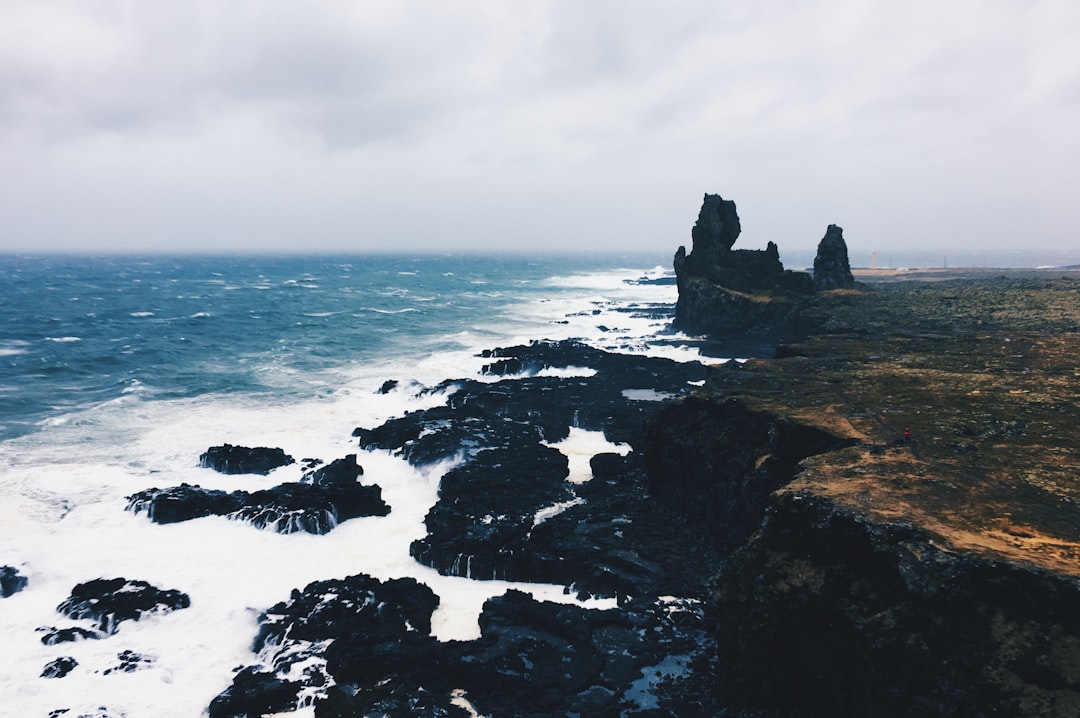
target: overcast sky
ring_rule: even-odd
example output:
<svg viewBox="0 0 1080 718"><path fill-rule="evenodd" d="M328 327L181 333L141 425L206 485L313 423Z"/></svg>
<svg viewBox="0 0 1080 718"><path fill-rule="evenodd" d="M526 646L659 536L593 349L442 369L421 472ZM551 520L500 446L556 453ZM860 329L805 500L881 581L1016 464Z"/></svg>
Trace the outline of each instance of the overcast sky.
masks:
<svg viewBox="0 0 1080 718"><path fill-rule="evenodd" d="M756 248L773 239L784 249L813 249L829 223L840 224L852 250L1043 248L1063 252L1080 246L1080 3L1070 0L765 0L714 2L703 0L306 0L302 2L195 0L0 0L0 251L53 250L107 251L636 250L668 252L688 242L705 191L736 201L744 230L737 247Z"/></svg>

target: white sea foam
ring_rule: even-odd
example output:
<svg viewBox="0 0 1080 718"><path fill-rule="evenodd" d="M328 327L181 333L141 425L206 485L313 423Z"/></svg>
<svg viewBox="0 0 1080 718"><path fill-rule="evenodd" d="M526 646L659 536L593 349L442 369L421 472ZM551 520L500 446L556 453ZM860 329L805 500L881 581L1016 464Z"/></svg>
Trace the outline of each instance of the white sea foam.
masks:
<svg viewBox="0 0 1080 718"><path fill-rule="evenodd" d="M348 438L355 422L376 423L402 407L403 397L390 393L357 399L347 393L334 400L274 408L226 399L149 403L95 422L122 443L85 455L68 456L78 438L60 426L53 437L61 445L29 464L11 455L0 482L5 501L0 517L5 530L0 542L0 562L14 563L30 581L28 588L5 601L0 617L0 634L9 638L5 663L0 665L0 686L22 686L8 706L18 714L39 714L55 708L107 706L130 715L196 716L230 682L232 667L254 661L249 649L259 612L311 581L363 572L382 579L413 575L440 595L440 606L433 617L433 633L442 640L476 638L479 634L476 619L484 601L516 584L445 577L413 561L407 553L411 541L424 535L423 517L436 498L438 481L448 464L419 471L384 452L361 452L365 481L380 484L392 514L344 522L328 535L278 534L216 517L160 526L122 510L125 496L141 489L187 482L221 490L256 490L299 478L299 465L284 467L265 477L223 475L196 466L196 456L208 446L222 442L279 446L295 456L333 459L357 451ZM53 611L78 581L119 576L149 581L160 588L178 588L192 596L191 608L122 625L116 635L103 640L44 646L34 627L73 625ZM122 649L156 657L155 665L138 673L101 677ZM80 665L62 681L37 678L45 664L61 654L73 656ZM515 585L546 600L569 601L562 586ZM429 396L404 401L412 406L437 403L445 397Z"/></svg>
<svg viewBox="0 0 1080 718"><path fill-rule="evenodd" d="M590 463L593 456L600 453L616 453L624 456L631 451L631 447L623 443L616 444L608 441L603 432L585 430L577 427L570 427L568 436L560 442L546 444L557 449L567 456L569 467L569 475L568 480L572 483L583 483L592 479L592 474Z"/></svg>

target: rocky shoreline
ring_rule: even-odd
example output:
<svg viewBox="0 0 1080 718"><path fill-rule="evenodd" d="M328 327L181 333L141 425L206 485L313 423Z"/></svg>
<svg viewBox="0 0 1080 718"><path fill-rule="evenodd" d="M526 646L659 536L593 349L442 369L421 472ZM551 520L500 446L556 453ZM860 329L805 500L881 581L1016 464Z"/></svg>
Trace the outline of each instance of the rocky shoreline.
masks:
<svg viewBox="0 0 1080 718"><path fill-rule="evenodd" d="M731 249L740 227L733 203L706 196L692 252L675 256L680 296L674 323L752 359L709 365L601 351L574 340L489 349L483 375L421 388L388 379L381 391L435 392L447 402L353 432L359 451L390 451L419 468L452 461L410 554L445 576L563 584L569 594L615 599L604 610L540 601L514 590L486 602L478 639L439 642L430 630L439 595L413 578L381 581L362 574L313 581L261 613L250 664L237 667L231 684L207 709L212 718L256 716L306 709L319 718L356 715L509 716L1076 716L1080 709L1080 455L1076 357L1080 348L1080 280L1069 273L996 272L855 282L838 226L828 227L814 278L782 269L775 246L759 254ZM324 533L351 519L377 520L392 511L352 454L329 462L303 458L303 480L261 491L224 493L190 485L141 491L128 497L128 510L161 524L220 514L270 531ZM80 584L57 611L72 624L45 630L45 645L109 638L120 622L186 608L187 594L117 577ZM264 474L295 461L279 449L225 445L198 457L207 470ZM584 474L574 472L559 445L576 432L599 432L619 450L595 454ZM123 652L114 670L139 671L151 658ZM41 675L61 680L76 663L60 655ZM2 567L4 596L27 585L14 568Z"/></svg>

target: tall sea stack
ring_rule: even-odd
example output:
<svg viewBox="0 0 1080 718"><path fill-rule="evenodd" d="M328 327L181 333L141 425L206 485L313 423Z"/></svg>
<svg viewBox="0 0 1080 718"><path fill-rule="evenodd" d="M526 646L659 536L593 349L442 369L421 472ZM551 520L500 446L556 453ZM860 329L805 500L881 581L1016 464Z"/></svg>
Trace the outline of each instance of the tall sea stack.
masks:
<svg viewBox="0 0 1080 718"><path fill-rule="evenodd" d="M855 283L850 267L846 244L843 238L843 228L833 224L829 224L825 235L819 244L814 262L814 289L818 291L853 288Z"/></svg>

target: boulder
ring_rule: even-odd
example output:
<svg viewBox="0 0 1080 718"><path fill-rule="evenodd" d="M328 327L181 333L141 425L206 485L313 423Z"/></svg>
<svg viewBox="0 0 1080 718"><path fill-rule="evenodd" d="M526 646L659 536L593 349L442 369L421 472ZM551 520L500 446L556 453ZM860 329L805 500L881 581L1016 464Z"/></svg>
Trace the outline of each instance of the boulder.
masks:
<svg viewBox="0 0 1080 718"><path fill-rule="evenodd" d="M348 485L355 484L358 479L364 472L362 467L357 462L357 454L350 454L342 459L338 459L325 466L306 473L302 479L302 483L309 483L320 486Z"/></svg>
<svg viewBox="0 0 1080 718"><path fill-rule="evenodd" d="M0 566L0 598L4 598L9 597L25 588L28 582L26 577L20 575L16 568L9 566Z"/></svg>
<svg viewBox="0 0 1080 718"><path fill-rule="evenodd" d="M239 671L230 687L213 699L208 709L209 718L242 718L287 712L296 705L297 694L301 687L301 683L280 678L272 673L258 671L255 667L246 667Z"/></svg>
<svg viewBox="0 0 1080 718"><path fill-rule="evenodd" d="M97 579L76 585L68 598L58 605L57 612L76 620L87 619L95 622L97 629L106 634L116 634L120 623L130 620L138 620L147 613L165 613L189 607L191 602L188 595L174 589L162 590L144 581L115 578L111 579Z"/></svg>
<svg viewBox="0 0 1080 718"><path fill-rule="evenodd" d="M200 456L200 466L213 469L221 473L230 474L256 474L265 475L276 468L294 463L294 459L279 448L256 447L250 448L225 444L221 446L211 447Z"/></svg>
<svg viewBox="0 0 1080 718"><path fill-rule="evenodd" d="M74 668L78 666L78 662L74 657L67 656L65 657L60 657L52 661L45 666L41 674L41 678L61 678L69 674Z"/></svg>
<svg viewBox="0 0 1080 718"><path fill-rule="evenodd" d="M843 237L843 229L831 223L819 244L814 262L813 282L815 291L852 288L856 285L850 268L847 247Z"/></svg>

